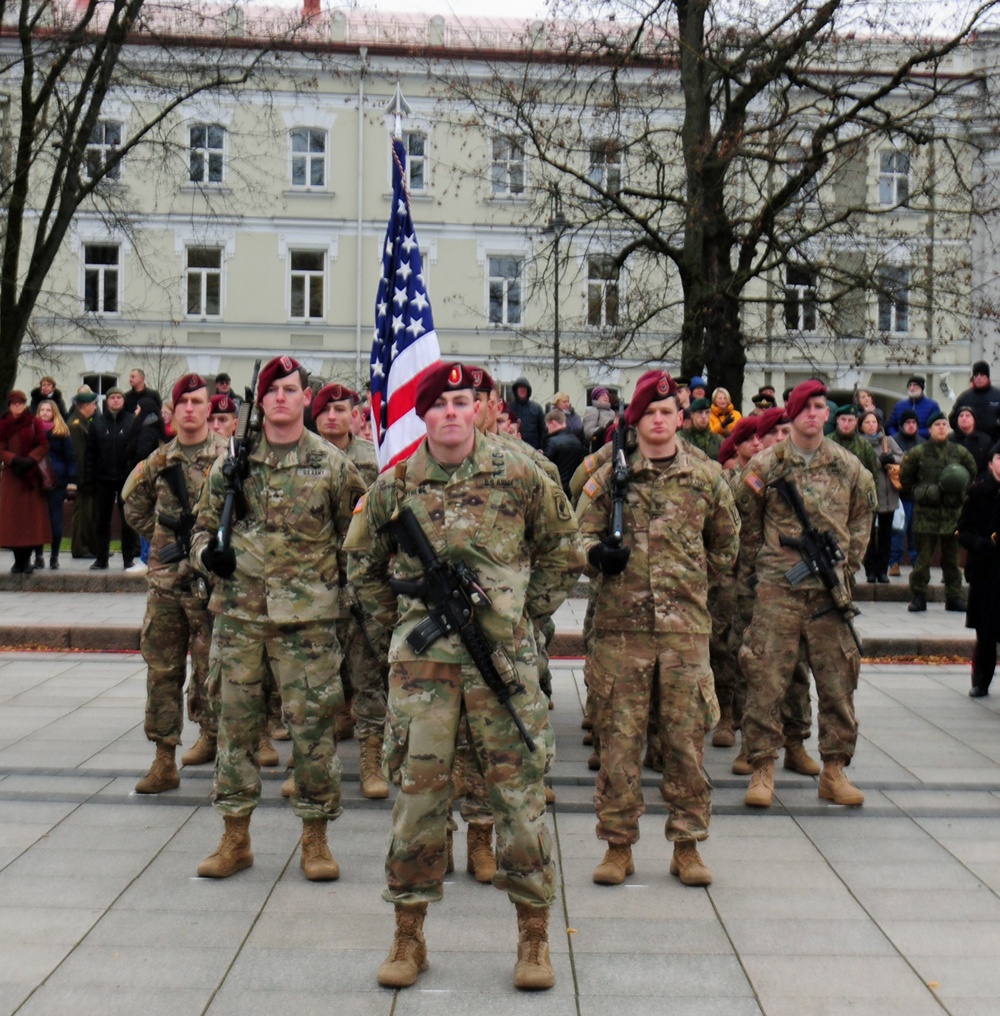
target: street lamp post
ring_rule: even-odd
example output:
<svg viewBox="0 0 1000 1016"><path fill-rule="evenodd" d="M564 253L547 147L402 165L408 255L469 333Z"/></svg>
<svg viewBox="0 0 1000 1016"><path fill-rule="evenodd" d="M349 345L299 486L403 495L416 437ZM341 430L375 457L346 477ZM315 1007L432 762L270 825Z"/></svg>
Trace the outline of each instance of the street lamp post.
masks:
<svg viewBox="0 0 1000 1016"><path fill-rule="evenodd" d="M555 391L559 391L560 355L560 240L568 225L561 207L561 196L557 186L552 192L553 208L552 216L543 232L546 235L551 234L553 238L554 276L553 370Z"/></svg>

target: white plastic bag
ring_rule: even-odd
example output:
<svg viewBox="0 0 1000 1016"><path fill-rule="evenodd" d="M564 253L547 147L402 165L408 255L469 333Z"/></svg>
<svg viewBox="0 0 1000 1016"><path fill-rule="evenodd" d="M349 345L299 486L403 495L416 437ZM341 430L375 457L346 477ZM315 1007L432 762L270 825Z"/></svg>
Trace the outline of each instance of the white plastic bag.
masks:
<svg viewBox="0 0 1000 1016"><path fill-rule="evenodd" d="M892 524L892 530L895 532L902 532L905 530L906 522L904 506L901 500L897 505L893 515Z"/></svg>

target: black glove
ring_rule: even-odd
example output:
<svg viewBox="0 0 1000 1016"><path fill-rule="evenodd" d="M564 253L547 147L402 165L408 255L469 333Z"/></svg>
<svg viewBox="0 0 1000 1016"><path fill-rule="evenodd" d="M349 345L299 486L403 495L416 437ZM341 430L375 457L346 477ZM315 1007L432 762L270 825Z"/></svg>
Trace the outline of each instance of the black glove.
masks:
<svg viewBox="0 0 1000 1016"><path fill-rule="evenodd" d="M630 556L631 548L626 546L614 547L603 541L591 548L588 554L588 559L591 565L599 570L604 574L610 576L617 576L624 571Z"/></svg>
<svg viewBox="0 0 1000 1016"><path fill-rule="evenodd" d="M36 463L33 458L26 456L15 456L10 464L11 468L16 477L22 477L28 474L32 468L36 467Z"/></svg>
<svg viewBox="0 0 1000 1016"><path fill-rule="evenodd" d="M887 451L880 454L880 460L883 465L887 465L894 464L895 460L895 455L891 452Z"/></svg>
<svg viewBox="0 0 1000 1016"><path fill-rule="evenodd" d="M214 542L202 552L201 559L204 566L207 570L224 579L232 576L236 569L236 556L233 547L221 548Z"/></svg>

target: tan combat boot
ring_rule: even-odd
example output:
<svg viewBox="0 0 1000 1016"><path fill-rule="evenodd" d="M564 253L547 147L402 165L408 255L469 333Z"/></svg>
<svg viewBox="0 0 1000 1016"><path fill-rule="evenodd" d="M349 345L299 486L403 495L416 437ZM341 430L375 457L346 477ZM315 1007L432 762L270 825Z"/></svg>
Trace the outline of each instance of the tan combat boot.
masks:
<svg viewBox="0 0 1000 1016"><path fill-rule="evenodd" d="M821 768L818 762L809 755L805 748L804 743L800 740L786 740L784 747L785 751L783 765L785 769L809 776L815 776L820 774Z"/></svg>
<svg viewBox="0 0 1000 1016"><path fill-rule="evenodd" d="M256 756L258 765L265 767L275 767L279 765L279 756L271 741L269 734L265 731L261 733Z"/></svg>
<svg viewBox="0 0 1000 1016"><path fill-rule="evenodd" d="M281 789L281 796L285 798L290 798L294 795L295 785L294 774L286 779L282 784Z"/></svg>
<svg viewBox="0 0 1000 1016"><path fill-rule="evenodd" d="M186 766L191 766L205 764L215 760L217 752L217 739L215 734L203 729L194 745L181 756L181 763Z"/></svg>
<svg viewBox="0 0 1000 1016"><path fill-rule="evenodd" d="M518 955L514 976L514 986L521 990L547 990L555 985L555 977L551 963L547 935L549 908L535 908L520 903L516 905L519 937L518 942Z"/></svg>
<svg viewBox="0 0 1000 1016"><path fill-rule="evenodd" d="M775 759L766 756L758 759L753 763L753 773L745 797L745 805L753 807L768 807L772 805L774 789L774 775Z"/></svg>
<svg viewBox="0 0 1000 1016"><path fill-rule="evenodd" d="M180 779L175 760L175 746L157 743L154 761L148 773L135 784L135 792L142 794L155 794L179 787Z"/></svg>
<svg viewBox="0 0 1000 1016"><path fill-rule="evenodd" d="M863 792L850 783L844 772L844 760L839 758L824 761L823 767L819 782L818 795L820 799L829 800L839 805L850 806L861 806L864 802L864 796Z"/></svg>
<svg viewBox="0 0 1000 1016"><path fill-rule="evenodd" d="M695 841L691 840L675 841L673 855L669 869L671 874L679 877L682 884L690 886L706 886L712 883L712 875L710 870L704 863L699 854Z"/></svg>
<svg viewBox="0 0 1000 1016"><path fill-rule="evenodd" d="M731 773L738 775L752 775L753 769L747 758L747 748L745 740L741 735L741 746L738 754L731 766Z"/></svg>
<svg viewBox="0 0 1000 1016"><path fill-rule="evenodd" d="M380 965L377 974L378 985L393 988L403 988L411 986L415 983L420 973L428 969L426 944L422 929L427 910L427 904L395 904L396 930L387 960Z"/></svg>
<svg viewBox="0 0 1000 1016"><path fill-rule="evenodd" d="M382 775L381 768L382 740L377 734L366 738L361 744L359 768L360 788L364 797L370 799L383 799L389 796L389 784Z"/></svg>
<svg viewBox="0 0 1000 1016"><path fill-rule="evenodd" d="M197 876L211 878L227 878L244 869L252 866L254 858L249 833L250 815L244 816L225 816L223 834L217 850L199 864Z"/></svg>
<svg viewBox="0 0 1000 1016"><path fill-rule="evenodd" d="M474 874L478 883L491 883L497 869L492 840L493 836L492 827L474 824L469 824L467 831L467 871Z"/></svg>
<svg viewBox="0 0 1000 1016"><path fill-rule="evenodd" d="M610 845L607 850L602 861L595 869L593 875L593 880L596 884L609 885L617 885L623 883L626 876L633 874L635 869L630 845Z"/></svg>
<svg viewBox="0 0 1000 1016"><path fill-rule="evenodd" d="M716 747L732 747L735 743L734 720L732 705L726 705L721 707L720 719L713 732L711 743Z"/></svg>
<svg viewBox="0 0 1000 1016"><path fill-rule="evenodd" d="M327 840L327 819L303 819L300 866L309 881L333 881L339 878L340 870L338 864L330 852Z"/></svg>

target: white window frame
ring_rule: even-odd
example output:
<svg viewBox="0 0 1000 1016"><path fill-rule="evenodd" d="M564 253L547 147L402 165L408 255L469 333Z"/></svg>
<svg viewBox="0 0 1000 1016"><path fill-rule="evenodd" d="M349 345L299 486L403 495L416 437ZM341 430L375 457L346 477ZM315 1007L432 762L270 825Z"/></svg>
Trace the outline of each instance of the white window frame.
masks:
<svg viewBox="0 0 1000 1016"><path fill-rule="evenodd" d="M220 187L225 184L226 168L226 151L228 132L225 126L219 123L199 122L188 125L188 183L194 186L209 187ZM209 135L216 130L221 132L221 144L217 146L210 143L214 139ZM205 131L204 143L196 143L195 131ZM196 178L196 159L200 167L200 175ZM211 179L216 171L217 166L218 179Z"/></svg>
<svg viewBox="0 0 1000 1016"><path fill-rule="evenodd" d="M784 294L784 317L786 331L813 335L817 329L818 320L817 301L817 277L815 272L800 265L786 264L785 269ZM795 323L789 320L794 309Z"/></svg>
<svg viewBox="0 0 1000 1016"><path fill-rule="evenodd" d="M525 257L513 254L493 254L487 256L487 317L490 323L498 327L520 326L524 319L524 283ZM514 266L514 274L504 273L503 268L508 264ZM516 306L516 317L511 315L512 305ZM494 317L494 307L499 307L499 315Z"/></svg>
<svg viewBox="0 0 1000 1016"><path fill-rule="evenodd" d="M911 269L906 266L887 266L879 269L877 274L879 285L877 307L879 331L888 334L910 335L910 311Z"/></svg>
<svg viewBox="0 0 1000 1016"><path fill-rule="evenodd" d="M322 248L305 246L289 246L287 253L289 269L289 319L298 322L325 321L326 315L328 284L327 279L328 250ZM313 303L314 288L317 281L321 288L319 314L308 313ZM304 255L318 258L319 268L309 267L295 262ZM300 286L303 314L295 314L295 303Z"/></svg>
<svg viewBox="0 0 1000 1016"><path fill-rule="evenodd" d="M403 131L403 141L406 154L406 184L408 192L412 194L426 193L430 187L430 163L429 156L430 144L428 131L423 129L414 129ZM413 181L415 164L420 166L419 186L414 185ZM422 153L415 155L413 150L418 139L423 139Z"/></svg>
<svg viewBox="0 0 1000 1016"><path fill-rule="evenodd" d="M84 152L83 176L90 181L103 172L103 179L116 182L121 179L123 163L120 161L104 172L109 159L121 146L124 133L124 123L110 119L101 119L95 125ZM117 140L108 142L107 134L113 130L117 131ZM91 174L91 165L97 169L96 173Z"/></svg>
<svg viewBox="0 0 1000 1016"><path fill-rule="evenodd" d="M527 184L527 173L525 147L522 140L511 135L497 134L490 139L490 187L492 196L500 198L519 198L525 195Z"/></svg>
<svg viewBox="0 0 1000 1016"><path fill-rule="evenodd" d="M898 149L887 149L879 152L879 166L878 189L879 203L881 207L892 207L906 204L910 195L910 186L911 162L909 154Z"/></svg>
<svg viewBox="0 0 1000 1016"><path fill-rule="evenodd" d="M185 316L190 319L204 320L221 318L223 303L223 275L224 251L221 246L210 244L190 244L185 249L185 283L184 296ZM218 260L218 265L191 265L192 252L216 253ZM217 288L218 311L208 310L208 295L213 279ZM192 283L197 283L198 295L198 310L191 310Z"/></svg>
<svg viewBox="0 0 1000 1016"><path fill-rule="evenodd" d="M300 126L292 129L289 133L290 167L290 185L294 190L311 191L326 191L329 174L327 160L329 133L321 128ZM300 162L302 166L304 183L297 183L295 179L296 167ZM313 181L313 171L316 166L320 167L322 180L317 183ZM306 147L298 150L295 147L297 138L304 138ZM322 148L318 151L313 149L312 144L317 139L321 140Z"/></svg>
<svg viewBox="0 0 1000 1016"><path fill-rule="evenodd" d="M588 179L605 192L614 195L620 193L624 178L624 154L622 145L618 139L610 137L599 137L591 140L589 146Z"/></svg>
<svg viewBox="0 0 1000 1016"><path fill-rule="evenodd" d="M621 296L623 273L611 255L594 255L587 256L587 297L586 314L588 325L594 328L616 327L620 320ZM609 315L609 293L614 295L613 313ZM595 305L595 294L600 311L597 320L592 312ZM614 275L601 275L600 271L607 271L614 270Z"/></svg>
<svg viewBox="0 0 1000 1016"><path fill-rule="evenodd" d="M118 316L121 312L122 294L122 247L120 243L101 241L87 241L82 244L83 278L82 302L85 312L100 317ZM89 259L99 249L115 251L115 260L111 262ZM109 281L114 280L114 306L110 308L105 306L108 300ZM88 292L93 287L96 306L88 306Z"/></svg>

